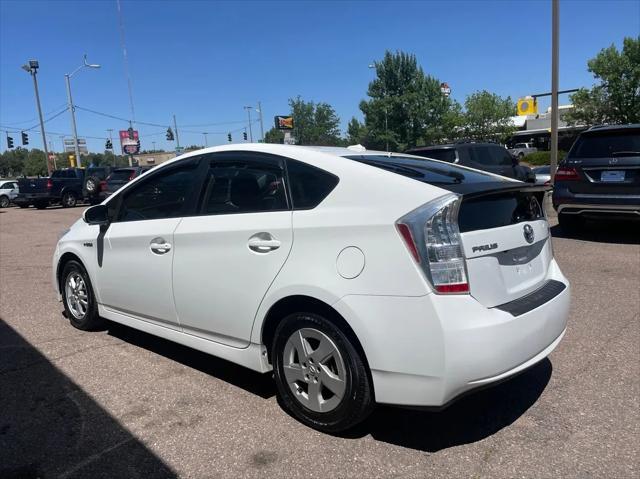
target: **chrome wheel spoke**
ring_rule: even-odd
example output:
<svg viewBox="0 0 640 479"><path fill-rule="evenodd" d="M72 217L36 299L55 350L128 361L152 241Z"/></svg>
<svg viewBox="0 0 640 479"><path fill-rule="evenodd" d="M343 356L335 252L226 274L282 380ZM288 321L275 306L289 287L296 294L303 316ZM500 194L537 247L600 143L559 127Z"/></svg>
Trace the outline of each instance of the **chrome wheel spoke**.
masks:
<svg viewBox="0 0 640 479"><path fill-rule="evenodd" d="M308 402L307 407L315 411L321 411L322 407L322 401L320 383L312 381L308 385L308 396L307 400Z"/></svg>
<svg viewBox="0 0 640 479"><path fill-rule="evenodd" d="M312 359L318 363L323 362L330 358L336 349L334 345L326 338L322 338L317 348L309 355Z"/></svg>
<svg viewBox="0 0 640 479"><path fill-rule="evenodd" d="M300 365L284 365L284 372L288 383L291 384L297 381L301 382L305 381L305 375Z"/></svg>
<svg viewBox="0 0 640 479"><path fill-rule="evenodd" d="M308 356L307 349L305 345L305 340L302 335L302 331L298 331L292 335L289 339L292 345L295 349L297 351L300 362L301 363L306 360Z"/></svg>

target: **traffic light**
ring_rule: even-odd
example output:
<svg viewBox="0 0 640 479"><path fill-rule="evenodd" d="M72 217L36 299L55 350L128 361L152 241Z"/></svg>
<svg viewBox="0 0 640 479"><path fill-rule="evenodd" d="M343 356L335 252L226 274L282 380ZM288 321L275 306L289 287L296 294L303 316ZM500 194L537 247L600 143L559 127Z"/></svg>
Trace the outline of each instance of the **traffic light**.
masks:
<svg viewBox="0 0 640 479"><path fill-rule="evenodd" d="M228 142L232 142L232 137L231 133L228 133L227 138L228 136Z"/></svg>
<svg viewBox="0 0 640 479"><path fill-rule="evenodd" d="M141 149L141 144L139 138L137 141L137 149L139 153Z"/></svg>
<svg viewBox="0 0 640 479"><path fill-rule="evenodd" d="M112 143L110 139L107 139L105 145L105 150L112 150L113 148L113 147Z"/></svg>
<svg viewBox="0 0 640 479"><path fill-rule="evenodd" d="M7 145L8 149L10 149L14 147L13 137L7 136Z"/></svg>
<svg viewBox="0 0 640 479"><path fill-rule="evenodd" d="M174 135L172 130L170 127L167 129L166 136L166 140L169 141L174 141Z"/></svg>
<svg viewBox="0 0 640 479"><path fill-rule="evenodd" d="M28 134L24 132L21 132L21 135L22 145L25 146L29 144L29 141Z"/></svg>
<svg viewBox="0 0 640 479"><path fill-rule="evenodd" d="M247 141L247 132L245 132L247 131L243 132L243 137L244 141Z"/></svg>
<svg viewBox="0 0 640 479"><path fill-rule="evenodd" d="M129 127L127 131L128 133L128 138L131 140L135 139L134 138L134 131L132 127Z"/></svg>

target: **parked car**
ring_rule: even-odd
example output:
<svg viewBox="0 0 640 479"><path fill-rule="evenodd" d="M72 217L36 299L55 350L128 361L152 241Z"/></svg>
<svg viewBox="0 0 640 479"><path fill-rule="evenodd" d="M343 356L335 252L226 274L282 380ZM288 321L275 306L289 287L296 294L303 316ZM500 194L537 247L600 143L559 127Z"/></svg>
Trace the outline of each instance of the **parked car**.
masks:
<svg viewBox="0 0 640 479"><path fill-rule="evenodd" d="M581 229L586 219L620 218L627 220L640 220L640 124L593 127L581 133L556 172L552 199L554 207L557 211L560 225L566 232L574 232Z"/></svg>
<svg viewBox="0 0 640 479"><path fill-rule="evenodd" d="M152 166L134 166L136 167L117 168L113 170L105 180L100 183L100 199L101 201L108 197L128 182L152 168Z"/></svg>
<svg viewBox="0 0 640 479"><path fill-rule="evenodd" d="M537 148L528 143L516 143L513 147L508 149L509 153L521 161L525 156L531 153L538 151Z"/></svg>
<svg viewBox="0 0 640 479"><path fill-rule="evenodd" d="M85 170L85 178L83 188L83 196L91 205L96 204L102 201L100 193L101 193L101 182L105 180L112 171L112 167L108 166L103 166L99 167L90 167Z"/></svg>
<svg viewBox="0 0 640 479"><path fill-rule="evenodd" d="M513 156L501 145L490 143L461 142L450 144L415 148L408 151L407 153L471 167L526 182L535 182L535 176L530 168L519 164L518 159Z"/></svg>
<svg viewBox="0 0 640 479"><path fill-rule="evenodd" d="M331 432L347 429L365 418L376 402L406 406L443 406L469 390L503 380L541 361L557 346L565 332L570 301L569 284L554 259L548 224L540 204L545 188L456 165L403 154L268 144L237 144L191 152L159 166L126 184L101 204L91 207L59 240L53 258L53 281L72 326L85 330L96 328L107 318L265 373L273 370L280 402L292 415L311 427Z"/></svg>
<svg viewBox="0 0 640 479"><path fill-rule="evenodd" d="M83 200L83 188L85 176L85 170L81 168L67 168L53 171L50 177L36 178L18 178L19 193L14 201L19 207L26 207L33 205L39 209L43 209L53 203L59 203L64 207L73 207L77 205L77 202Z"/></svg>
<svg viewBox="0 0 640 479"><path fill-rule="evenodd" d="M549 184L551 175L550 174L550 166L549 165L545 166L534 167L532 170L535 175L535 184Z"/></svg>
<svg viewBox="0 0 640 479"><path fill-rule="evenodd" d="M0 183L0 208L5 208L9 207L17 195L19 190L18 188L18 184L16 180L2 180Z"/></svg>

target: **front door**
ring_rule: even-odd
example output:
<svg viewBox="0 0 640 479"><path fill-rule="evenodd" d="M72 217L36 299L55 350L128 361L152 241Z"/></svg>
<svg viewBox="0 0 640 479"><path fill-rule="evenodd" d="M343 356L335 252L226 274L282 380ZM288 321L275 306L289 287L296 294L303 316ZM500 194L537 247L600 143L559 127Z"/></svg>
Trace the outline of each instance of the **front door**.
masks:
<svg viewBox="0 0 640 479"><path fill-rule="evenodd" d="M175 253L173 272L174 293L178 317L184 332L235 347L244 347L248 345L255 315L262 299L287 258L292 245L292 216L283 181L283 165L278 157L249 152L215 153L209 157L209 168L203 189L202 201L198 215L182 219L174 234Z"/></svg>
<svg viewBox="0 0 640 479"><path fill-rule="evenodd" d="M103 256L98 277L101 304L106 308L139 319L179 329L173 298L172 279L172 266L175 252L174 233L182 218L194 204L197 188L197 162L191 162L161 170L141 180L123 193L115 220L109 225L103 240Z"/></svg>

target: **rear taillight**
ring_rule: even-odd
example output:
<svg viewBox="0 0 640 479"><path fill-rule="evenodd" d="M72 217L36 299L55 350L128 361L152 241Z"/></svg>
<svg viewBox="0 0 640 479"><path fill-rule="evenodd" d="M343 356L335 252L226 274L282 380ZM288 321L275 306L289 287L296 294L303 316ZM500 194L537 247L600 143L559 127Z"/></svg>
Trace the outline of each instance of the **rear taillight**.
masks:
<svg viewBox="0 0 640 479"><path fill-rule="evenodd" d="M53 181L50 179L47 180L46 188L48 189L52 189L53 187Z"/></svg>
<svg viewBox="0 0 640 479"><path fill-rule="evenodd" d="M460 203L460 197L456 195L448 195L424 205L399 220L397 224L398 230L415 260L421 265L424 272L436 292L444 294L469 293L469 286L467 278L466 267L457 220Z"/></svg>
<svg viewBox="0 0 640 479"><path fill-rule="evenodd" d="M129 181L133 180L136 176L136 174L135 170L133 171L132 171L129 177Z"/></svg>
<svg viewBox="0 0 640 479"><path fill-rule="evenodd" d="M571 167L563 167L558 168L556 172L554 179L556 181L574 181L580 179L579 175L576 169Z"/></svg>
<svg viewBox="0 0 640 479"><path fill-rule="evenodd" d="M99 184L99 191L106 191L107 187L107 183L106 180L101 180Z"/></svg>

